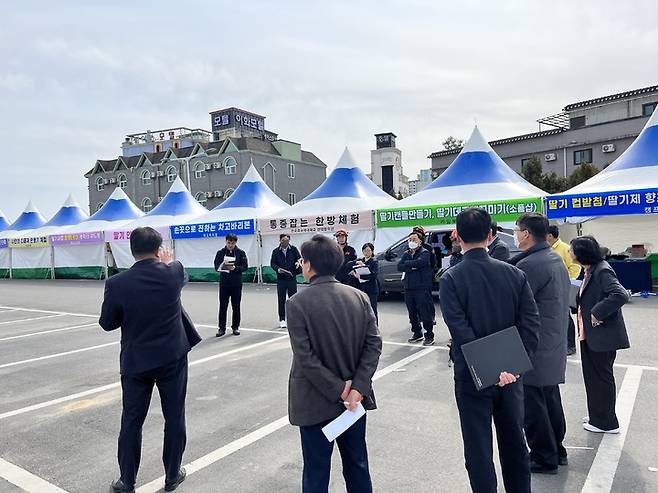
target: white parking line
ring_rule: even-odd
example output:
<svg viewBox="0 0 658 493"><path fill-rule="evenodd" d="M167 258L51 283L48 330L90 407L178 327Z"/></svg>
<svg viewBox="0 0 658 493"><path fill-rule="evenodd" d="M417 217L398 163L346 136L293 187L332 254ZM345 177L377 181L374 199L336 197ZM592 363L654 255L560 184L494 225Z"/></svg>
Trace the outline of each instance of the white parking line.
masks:
<svg viewBox="0 0 658 493"><path fill-rule="evenodd" d="M0 458L0 477L6 480L24 491L28 493L66 493L66 491L5 460Z"/></svg>
<svg viewBox="0 0 658 493"><path fill-rule="evenodd" d="M120 381L114 383L93 388L80 392L29 406L11 411L0 413L0 420L27 413L59 404L76 400L81 398L100 393L120 387ZM217 354L209 358L204 358L190 362L188 366L195 366L211 360L210 358L215 359L225 357L278 341L280 341L288 336L283 336L270 339Z"/></svg>
<svg viewBox="0 0 658 493"><path fill-rule="evenodd" d="M582 490L582 493L606 493L611 491L614 479L627 435L632 414L643 371L641 368L629 368L626 372L617 399L616 411L619 422L621 433L617 435L604 434Z"/></svg>
<svg viewBox="0 0 658 493"><path fill-rule="evenodd" d="M43 335L52 333L61 332L72 330L80 328L84 328L92 326L98 326L98 323L91 323L87 324L79 325L68 327L58 328L25 334L0 338L0 342L7 341L35 336Z"/></svg>
<svg viewBox="0 0 658 493"><path fill-rule="evenodd" d="M289 424L288 416L286 415L256 430L185 465L188 476L195 473L242 449L262 439L283 428ZM431 347L421 349L415 353L396 362L376 372L372 380L377 380L410 363L432 352L439 348ZM160 477L136 489L136 493L154 493L161 490L165 477Z"/></svg>
<svg viewBox="0 0 658 493"><path fill-rule="evenodd" d="M55 314L53 315L48 315L37 317L22 319L13 320L5 321L0 322L0 325L10 324L22 322L28 322L41 320L46 319L54 318L59 317L64 315L60 314Z"/></svg>
<svg viewBox="0 0 658 493"><path fill-rule="evenodd" d="M57 353L49 355L13 362L0 365L0 369L11 367L34 362L51 359L78 353L83 352L89 351L106 347L119 344L119 341L115 341L109 343L88 347L83 348L65 352Z"/></svg>
<svg viewBox="0 0 658 493"><path fill-rule="evenodd" d="M97 314L87 314L67 312L56 311L39 309L27 308L23 307L9 306L0 305L0 309L4 309L12 311L22 311L36 313L45 313L63 315L85 317L92 317L94 318L100 316Z"/></svg>

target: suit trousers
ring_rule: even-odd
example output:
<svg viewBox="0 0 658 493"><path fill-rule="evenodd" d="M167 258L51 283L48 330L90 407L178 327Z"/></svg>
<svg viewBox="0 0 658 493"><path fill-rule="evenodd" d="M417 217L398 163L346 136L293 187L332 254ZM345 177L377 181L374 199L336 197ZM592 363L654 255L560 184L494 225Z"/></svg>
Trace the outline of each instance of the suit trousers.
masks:
<svg viewBox="0 0 658 493"><path fill-rule="evenodd" d="M154 384L158 389L165 423L164 432L163 460L166 478L176 478L179 472L186 443L185 403L188 373L187 355L182 358L162 367L156 368L140 374L121 376L123 406L120 432L118 440L118 456L121 478L126 485L134 486L141 458L142 427L148 411Z"/></svg>
<svg viewBox="0 0 658 493"><path fill-rule="evenodd" d="M573 318L569 313L568 328L567 333L568 343L567 347L570 349L576 349L576 330Z"/></svg>
<svg viewBox="0 0 658 493"><path fill-rule="evenodd" d="M405 290L404 295L410 321L412 333L416 334L421 333L423 328L425 329L425 336L428 340L433 338L433 322L435 311L432 295L430 290Z"/></svg>
<svg viewBox="0 0 658 493"><path fill-rule="evenodd" d="M300 427L303 460L304 464L303 468L302 493L327 493L330 479L331 461L334 443L328 441L321 430L329 421L317 425ZM372 493L372 486L368 463L368 457L366 443L366 416L365 415L335 440L338 445L341 457L347 493Z"/></svg>
<svg viewBox="0 0 658 493"><path fill-rule="evenodd" d="M285 304L287 299L291 297L297 293L297 285L296 278L289 278L285 279L277 279L278 312L280 322L286 320Z"/></svg>
<svg viewBox="0 0 658 493"><path fill-rule="evenodd" d="M377 292L368 292L366 293L369 299L370 303L371 306L375 315L376 320L378 323L378 301L379 293Z"/></svg>
<svg viewBox="0 0 658 493"><path fill-rule="evenodd" d="M228 305L230 299L232 312L232 318L231 329L238 329L241 321L241 307L242 285L230 286L220 285L219 292L219 329L226 330Z"/></svg>
<svg viewBox="0 0 658 493"><path fill-rule="evenodd" d="M501 388L496 386L477 391L472 381L455 381L455 395L460 417L460 421L464 446L465 464L469 477L471 488L474 493L497 493L497 482L493 459L492 418L495 425L504 485L507 493L529 493L531 489L531 481L529 457L524 436L523 422L524 418L523 386L518 382Z"/></svg>
<svg viewBox="0 0 658 493"><path fill-rule="evenodd" d="M562 445L566 432L566 422L561 400L559 385L555 385L540 387L525 385L524 390L525 414L525 432L530 452L530 458L541 465L551 468L557 468L559 464L559 458L568 456L566 450Z"/></svg>
<svg viewBox="0 0 658 493"><path fill-rule="evenodd" d="M581 341L581 356L589 419L590 424L602 430L611 430L620 427L615 411L616 401L616 388L613 367L616 356L616 351L597 352L592 351L586 341Z"/></svg>

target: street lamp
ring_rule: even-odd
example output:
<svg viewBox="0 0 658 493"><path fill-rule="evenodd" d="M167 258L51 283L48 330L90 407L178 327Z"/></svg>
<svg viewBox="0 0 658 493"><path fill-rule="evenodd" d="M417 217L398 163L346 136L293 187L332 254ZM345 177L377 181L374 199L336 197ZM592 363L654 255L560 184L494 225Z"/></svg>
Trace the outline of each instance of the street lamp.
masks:
<svg viewBox="0 0 658 493"><path fill-rule="evenodd" d="M163 164L174 161L183 161L185 164L186 174L186 178L188 191L191 191L190 173L190 169L189 165L190 161L194 158L201 157L208 157L208 152L215 152L219 151L215 148L210 148L197 153L187 157L171 159L167 158L164 159L160 162Z"/></svg>

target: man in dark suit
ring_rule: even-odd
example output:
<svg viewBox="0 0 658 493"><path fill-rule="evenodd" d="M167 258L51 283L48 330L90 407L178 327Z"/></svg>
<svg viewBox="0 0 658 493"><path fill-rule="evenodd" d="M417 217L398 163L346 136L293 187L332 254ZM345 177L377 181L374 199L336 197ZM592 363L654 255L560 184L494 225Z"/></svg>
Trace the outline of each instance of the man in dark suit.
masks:
<svg viewBox="0 0 658 493"><path fill-rule="evenodd" d="M344 259L343 253L337 244L325 236L315 235L311 240L304 243L301 248L303 275L311 284L287 301L288 327L293 355L293 359L289 382L289 417L291 424L300 427L303 458L303 493L324 493L328 491L333 443L328 441L320 429L347 409L356 410L360 402L367 411L376 408L372 379L378 365L382 344L372 308L366 294L354 288L340 284L334 277ZM372 491L365 438L366 416L362 417L336 440L342 457L343 470L348 492L367 493Z"/></svg>
<svg viewBox="0 0 658 493"><path fill-rule="evenodd" d="M561 400L559 385L565 382L567 351L567 328L569 316L570 281L568 272L560 256L552 249L547 241L549 229L548 219L539 213L527 213L518 219L514 235L522 252L509 261L525 273L538 308L541 322L539 344L534 357L534 369L523 376L525 411L525 431L531 457L531 473L557 474L558 465L568 465L567 453L562 443L566 433L566 422Z"/></svg>
<svg viewBox="0 0 658 493"><path fill-rule="evenodd" d="M121 474L120 479L112 483L111 491L115 493L133 493L141 455L142 426L148 411L154 384L158 387L165 424L163 455L166 476L165 491L173 491L185 478L185 469L180 467L186 442L185 408L188 368L187 354L201 339L181 305L181 291L188 278L181 262L172 262L171 253L161 250L162 238L153 228L135 228L130 237L131 252L137 261L130 269L107 279L99 324L107 332L121 327L121 343L120 364L123 410L118 445L118 458Z"/></svg>
<svg viewBox="0 0 658 493"><path fill-rule="evenodd" d="M232 312L232 321L231 325L233 336L240 336L239 328L241 320L242 275L248 268L248 260L245 252L237 247L238 236L231 233L226 236L226 246L217 252L214 261L215 270L220 272L219 301L219 316L217 337L225 336L226 330L228 305L230 300Z"/></svg>
<svg viewBox="0 0 658 493"><path fill-rule="evenodd" d="M272 251L270 267L277 273L277 285L279 328L287 328L285 307L286 299L293 296L297 291L297 283L296 276L301 273L301 268L299 261L301 257L297 248L290 244L290 236L286 234L280 234L280 245Z"/></svg>
<svg viewBox="0 0 658 493"><path fill-rule="evenodd" d="M491 230L492 238L488 246L488 250L489 254L492 258L506 262L510 259L511 256L509 248L505 242L501 240L498 234L500 230L496 222L492 222Z"/></svg>
<svg viewBox="0 0 658 493"><path fill-rule="evenodd" d="M492 451L492 417L496 428L504 484L506 492L523 493L531 491L529 458L524 437L523 420L524 403L522 385L516 382L518 376L505 372L501 372L499 385L477 391L470 374L461 347L464 344L513 326L517 328L531 361L537 348L540 323L537 307L525 276L518 268L489 257L486 247L491 240L491 217L484 209L470 208L460 213L456 219L458 239L462 246L463 260L442 275L440 285L440 300L443 317L452 337L451 356L454 363L455 393L460 419L464 446L465 462L472 490L476 493L496 493L497 484Z"/></svg>

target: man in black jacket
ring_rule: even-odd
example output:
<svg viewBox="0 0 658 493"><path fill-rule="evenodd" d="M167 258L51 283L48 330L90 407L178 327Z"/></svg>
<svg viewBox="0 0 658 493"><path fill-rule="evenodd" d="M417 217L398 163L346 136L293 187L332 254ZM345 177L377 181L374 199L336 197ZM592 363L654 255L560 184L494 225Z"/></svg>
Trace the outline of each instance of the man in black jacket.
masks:
<svg viewBox="0 0 658 493"><path fill-rule="evenodd" d="M280 234L280 246L276 248L272 251L270 267L277 273L277 285L279 328L287 328L285 307L286 299L293 296L297 291L297 285L296 276L301 273L301 267L299 263L301 257L297 248L290 244L290 236L286 234Z"/></svg>
<svg viewBox="0 0 658 493"><path fill-rule="evenodd" d="M491 217L484 209L470 208L460 213L456 219L458 237L464 254L463 260L442 275L440 285L440 300L443 317L452 337L451 355L454 362L455 394L460 417L464 447L465 461L472 490L476 493L496 493L497 483L493 460L492 417L496 428L504 484L506 492L527 493L531 492L529 457L524 437L523 420L524 403L522 385L516 381L516 376L506 372L501 373L498 385L478 391L474 384L461 349L461 345L516 325L528 355L532 360L537 347L540 322L537 307L525 276L518 268L489 257L486 247L491 238Z"/></svg>
<svg viewBox="0 0 658 493"><path fill-rule="evenodd" d="M135 228L130 237L131 251L137 262L129 269L108 279L105 284L105 291L99 324L107 332L121 327L121 344L120 363L122 394L122 411L121 428L118 441L118 458L121 474L120 479L112 483L111 491L115 493L134 493L134 485L140 462L142 427L148 411L154 384L158 387L165 424L163 458L166 475L164 491L173 491L185 478L185 469L180 467L186 442L185 408L188 368L187 354L201 339L181 305L181 291L188 278L181 262L172 262L172 254L161 250L162 238L153 228Z"/></svg>
<svg viewBox="0 0 658 493"><path fill-rule="evenodd" d="M230 299L232 312L232 322L231 326L233 335L238 337L240 334L239 329L241 318L242 274L248 269L248 260L245 252L237 247L237 243L238 239L236 235L231 233L226 236L226 246L217 252L214 261L215 270L220 272L219 303L219 325L216 337L220 337L225 335L226 331L228 304Z"/></svg>
<svg viewBox="0 0 658 493"><path fill-rule="evenodd" d="M423 345L429 346L434 344L433 319L435 311L431 291L434 275L432 270L429 251L422 247L422 240L419 233L411 233L408 238L408 249L402 256L398 264L398 271L403 272L403 283L405 300L411 325L412 335L408 342L417 342L423 340L423 327L425 332Z"/></svg>
<svg viewBox="0 0 658 493"><path fill-rule="evenodd" d="M534 359L534 369L523 376L525 411L525 431L531 458L531 473L557 474L558 465L567 465L567 453L562 443L566 433L566 422L561 400L559 385L565 382L567 351L567 336L566 332L569 315L569 300L570 284L568 272L560 256L552 249L547 241L549 226L548 219L541 214L529 213L518 218L515 233L516 239L522 252L510 260L511 265L515 265L525 273L538 308L541 324L539 343Z"/></svg>
<svg viewBox="0 0 658 493"><path fill-rule="evenodd" d="M336 240L344 255L344 259L342 264L335 276L338 281L342 283L356 288L359 282L350 275L352 263L358 259L354 248L348 244L348 234L347 230L341 228L336 231L335 236Z"/></svg>
<svg viewBox="0 0 658 493"><path fill-rule="evenodd" d="M488 246L488 250L489 254L492 258L506 262L511 258L510 250L506 243L497 236L500 230L498 227L496 222L492 222L491 230L492 238Z"/></svg>

